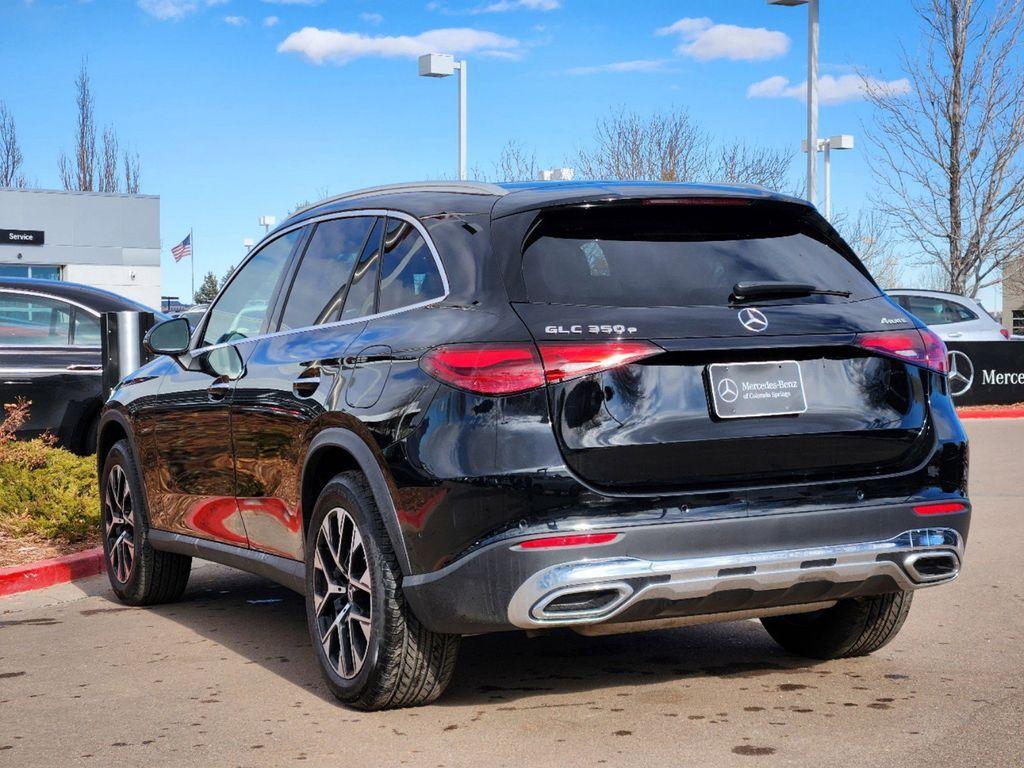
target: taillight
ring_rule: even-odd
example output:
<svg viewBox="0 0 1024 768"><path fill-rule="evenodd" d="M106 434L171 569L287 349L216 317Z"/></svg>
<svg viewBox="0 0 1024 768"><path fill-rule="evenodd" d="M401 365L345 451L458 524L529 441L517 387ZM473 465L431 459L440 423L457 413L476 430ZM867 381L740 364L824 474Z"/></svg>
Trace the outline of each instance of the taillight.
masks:
<svg viewBox="0 0 1024 768"><path fill-rule="evenodd" d="M1008 340L1011 338L1011 334L1009 330L1003 327L1000 328L1000 333L1003 337L1003 338Z"/></svg>
<svg viewBox="0 0 1024 768"><path fill-rule="evenodd" d="M941 374L947 373L947 351L944 343L935 333L927 329L906 330L869 333L858 336L855 343L862 348L926 368Z"/></svg>
<svg viewBox="0 0 1024 768"><path fill-rule="evenodd" d="M492 344L462 344L438 347L426 353L420 360L421 367L430 375L457 388L488 395L508 395L540 387L544 384L544 372L535 347L530 343L496 343Z"/></svg>
<svg viewBox="0 0 1024 768"><path fill-rule="evenodd" d="M646 341L610 341L597 343L542 342L538 345L527 343L461 344L438 347L428 352L421 358L420 365L430 375L457 388L485 395L508 395L526 391L540 386L619 367L663 352L658 346Z"/></svg>
<svg viewBox="0 0 1024 768"><path fill-rule="evenodd" d="M589 374L611 369L662 353L662 349L653 343L642 341L628 341L584 343L541 342L538 346L545 371L545 378L548 383L554 383Z"/></svg>

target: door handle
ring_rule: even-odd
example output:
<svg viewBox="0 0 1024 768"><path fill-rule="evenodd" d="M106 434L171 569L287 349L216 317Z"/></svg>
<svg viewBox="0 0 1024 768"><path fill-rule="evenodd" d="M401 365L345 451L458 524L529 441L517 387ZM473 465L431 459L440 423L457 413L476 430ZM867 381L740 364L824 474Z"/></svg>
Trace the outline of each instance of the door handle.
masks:
<svg viewBox="0 0 1024 768"><path fill-rule="evenodd" d="M298 397L303 398L308 398L313 396L319 387L321 380L319 375L307 376L301 377L293 381L292 386L293 393Z"/></svg>
<svg viewBox="0 0 1024 768"><path fill-rule="evenodd" d="M223 400L232 388L232 382L226 379L222 380L218 379L211 384L207 389L208 399L215 402Z"/></svg>
<svg viewBox="0 0 1024 768"><path fill-rule="evenodd" d="M963 336L963 332L955 332L951 333L948 333L947 336L952 339L955 338L959 338Z"/></svg>

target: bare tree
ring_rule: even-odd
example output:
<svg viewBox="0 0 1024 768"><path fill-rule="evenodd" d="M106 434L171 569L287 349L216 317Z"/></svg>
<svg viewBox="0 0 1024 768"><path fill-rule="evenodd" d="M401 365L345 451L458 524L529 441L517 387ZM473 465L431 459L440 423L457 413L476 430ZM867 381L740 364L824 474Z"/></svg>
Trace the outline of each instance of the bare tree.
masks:
<svg viewBox="0 0 1024 768"><path fill-rule="evenodd" d="M900 285L904 274L904 266L897 251L897 246L888 217L874 210L865 211L861 210L855 218L842 213L835 216L832 223L836 229L857 254L879 285L884 289L896 288Z"/></svg>
<svg viewBox="0 0 1024 768"><path fill-rule="evenodd" d="M23 156L18 143L15 122L13 116L8 110L5 103L0 100L0 188L22 188L28 185L25 176L21 173L20 168L23 161Z"/></svg>
<svg viewBox="0 0 1024 768"><path fill-rule="evenodd" d="M503 147L498 160L495 164L495 174L498 179L504 181L531 181L537 179L538 171L535 151L526 149L522 143L514 140L509 140Z"/></svg>
<svg viewBox="0 0 1024 768"><path fill-rule="evenodd" d="M125 184L124 191L129 194L138 194L140 182L140 160L138 152L130 152L126 149L123 156L124 184Z"/></svg>
<svg viewBox="0 0 1024 768"><path fill-rule="evenodd" d="M100 162L99 179L99 192L115 193L119 191L118 162L118 139L113 127L108 125L103 130Z"/></svg>
<svg viewBox="0 0 1024 768"><path fill-rule="evenodd" d="M734 183L757 184L776 191L785 190L789 185L788 175L793 159L793 152L765 147L752 147L744 142L735 141L719 146L716 155L716 165L712 175L714 180Z"/></svg>
<svg viewBox="0 0 1024 768"><path fill-rule="evenodd" d="M576 175L581 178L592 179L683 181L708 178L712 166L709 134L693 121L686 110L679 110L645 116L620 110L597 122L593 146L579 150L575 163Z"/></svg>
<svg viewBox="0 0 1024 768"><path fill-rule="evenodd" d="M1021 147L1024 142L1024 77L1019 60L1021 35L1024 30L1024 0L916 0L915 9L925 38L917 55L904 51L901 62L912 87L906 97L865 76L865 91L877 114L877 127L868 134L874 148L872 166L883 192L874 202L895 223L899 235L920 250L922 265L942 272L945 289L974 297L981 288L999 282L1006 266L1024 250L1024 167L1021 162Z"/></svg>
<svg viewBox="0 0 1024 768"><path fill-rule="evenodd" d="M75 144L75 156L70 159L62 152L59 162L59 169L62 182L65 190L93 191L96 167L96 135L94 111L94 98L91 91L90 79L87 68L87 62L83 59L76 83L76 102L78 113L78 120Z"/></svg>

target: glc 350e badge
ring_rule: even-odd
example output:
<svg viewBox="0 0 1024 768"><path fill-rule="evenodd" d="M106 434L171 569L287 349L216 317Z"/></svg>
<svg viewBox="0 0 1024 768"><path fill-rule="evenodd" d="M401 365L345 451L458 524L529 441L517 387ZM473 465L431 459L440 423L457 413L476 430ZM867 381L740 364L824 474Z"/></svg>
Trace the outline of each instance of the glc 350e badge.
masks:
<svg viewBox="0 0 1024 768"><path fill-rule="evenodd" d="M768 321L765 315L759 310L755 308L743 308L738 313L738 317L739 321L743 327L752 332L760 333L767 329L768 325Z"/></svg>

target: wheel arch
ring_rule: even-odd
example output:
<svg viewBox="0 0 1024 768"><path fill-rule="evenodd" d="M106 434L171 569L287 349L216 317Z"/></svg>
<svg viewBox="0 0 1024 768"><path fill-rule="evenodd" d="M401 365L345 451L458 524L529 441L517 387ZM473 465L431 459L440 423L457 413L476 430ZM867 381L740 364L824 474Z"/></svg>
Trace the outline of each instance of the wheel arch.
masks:
<svg viewBox="0 0 1024 768"><path fill-rule="evenodd" d="M300 503L302 515L304 539L316 499L324 486L339 472L350 471L359 471L366 477L403 574L410 576L412 569L390 487L378 462L369 446L356 434L344 428L333 427L322 430L310 443L302 470Z"/></svg>
<svg viewBox="0 0 1024 768"><path fill-rule="evenodd" d="M96 457L98 474L102 473L103 466L107 455L113 446L121 439L127 439L134 453L135 449L134 441L131 436L131 427L126 417L117 410L108 409L100 413L97 432Z"/></svg>

